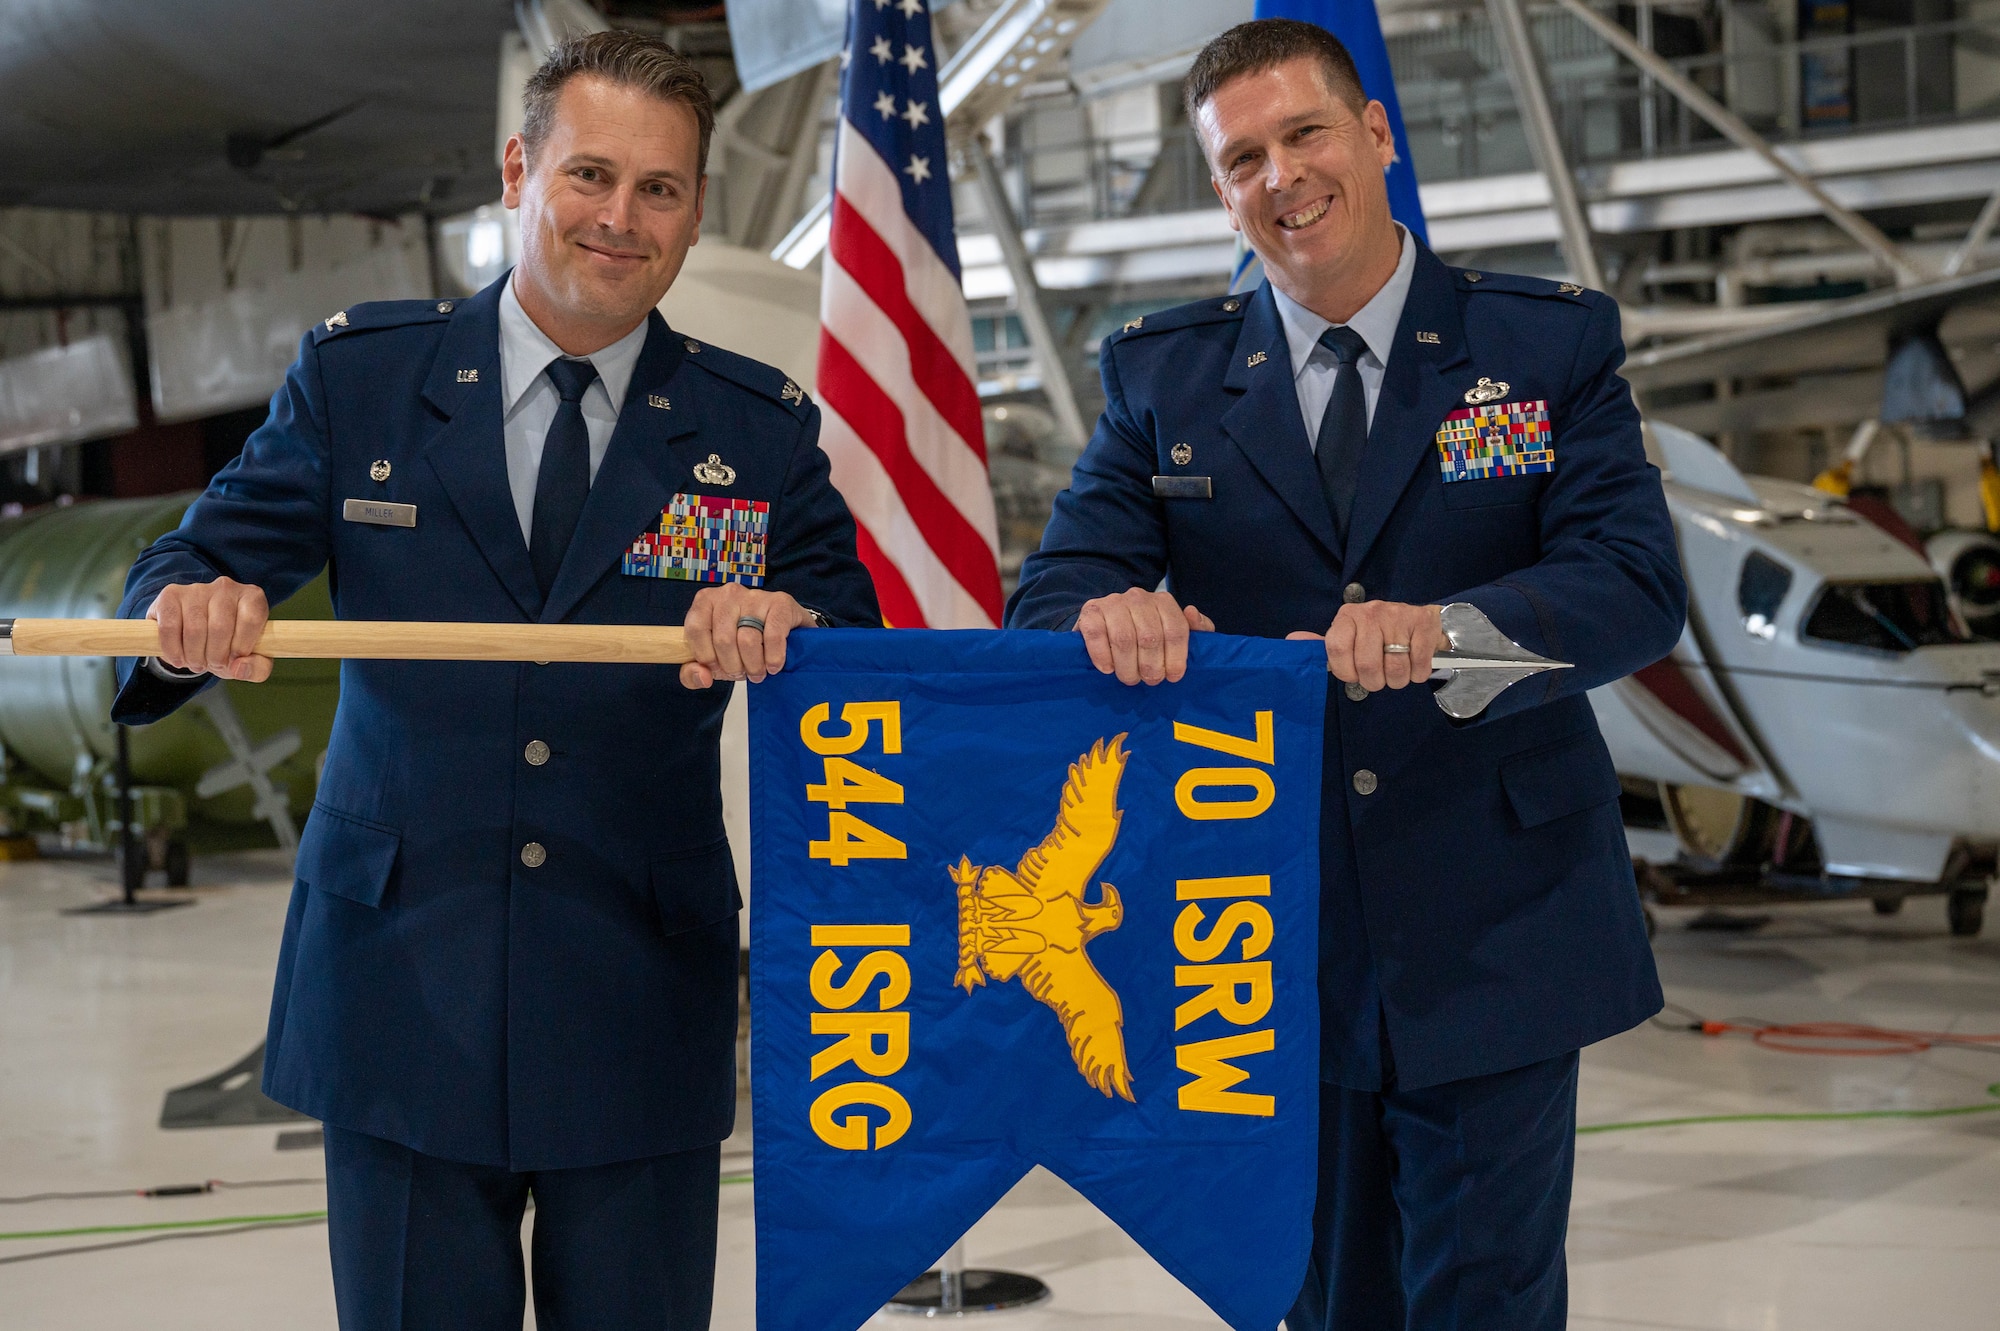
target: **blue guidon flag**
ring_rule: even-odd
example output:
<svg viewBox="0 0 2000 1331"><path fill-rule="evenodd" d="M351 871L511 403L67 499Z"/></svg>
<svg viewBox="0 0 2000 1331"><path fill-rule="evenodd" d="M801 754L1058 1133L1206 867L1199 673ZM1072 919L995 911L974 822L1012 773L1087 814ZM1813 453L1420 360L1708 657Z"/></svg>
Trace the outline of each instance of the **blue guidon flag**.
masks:
<svg viewBox="0 0 2000 1331"><path fill-rule="evenodd" d="M1067 1180L1238 1331L1272 1331L1302 1285L1316 1180L1318 852L1325 665L1322 645L1199 635L1182 684L1128 688L1090 668L1076 634L818 631L793 638L785 671L750 691L753 858L752 988L759 1327L764 1331L845 1331L858 1326L933 1262L1036 1164Z"/></svg>

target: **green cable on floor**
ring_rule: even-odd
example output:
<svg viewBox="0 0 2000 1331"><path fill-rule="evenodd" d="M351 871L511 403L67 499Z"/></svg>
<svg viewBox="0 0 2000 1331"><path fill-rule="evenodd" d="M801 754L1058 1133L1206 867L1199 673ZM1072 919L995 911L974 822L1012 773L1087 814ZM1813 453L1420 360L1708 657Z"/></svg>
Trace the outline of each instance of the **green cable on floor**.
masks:
<svg viewBox="0 0 2000 1331"><path fill-rule="evenodd" d="M1993 1103L1928 1108L1817 1112L1774 1112L1687 1116L1578 1126L1577 1136L1634 1130L1683 1126L1769 1122L1827 1122L1889 1119L1920 1120L2000 1112L2000 1082L1985 1088ZM38 1231L0 1232L0 1241L33 1240L97 1235L298 1223L326 1219L326 1210L291 1213L124 1225L92 1226ZM722 1176L720 1183L727 1185L753 1182L753 1173Z"/></svg>
<svg viewBox="0 0 2000 1331"><path fill-rule="evenodd" d="M0 1241L36 1240L83 1236L185 1230L302 1223L326 1218L327 1213L324 1209L303 1212L136 1224L90 1226L36 1231L0 1232ZM726 1185L752 1182L754 1176L748 1173L723 1176L719 1181Z"/></svg>
<svg viewBox="0 0 2000 1331"><path fill-rule="evenodd" d="M1578 1126L1577 1136L1602 1133L1678 1126L1768 1122L1825 1122L1888 1119L1920 1120L1978 1114L2000 1111L2000 1082L1987 1086L1986 1091L1997 1102L1923 1109L1895 1109L1821 1112L1772 1112L1691 1116Z"/></svg>

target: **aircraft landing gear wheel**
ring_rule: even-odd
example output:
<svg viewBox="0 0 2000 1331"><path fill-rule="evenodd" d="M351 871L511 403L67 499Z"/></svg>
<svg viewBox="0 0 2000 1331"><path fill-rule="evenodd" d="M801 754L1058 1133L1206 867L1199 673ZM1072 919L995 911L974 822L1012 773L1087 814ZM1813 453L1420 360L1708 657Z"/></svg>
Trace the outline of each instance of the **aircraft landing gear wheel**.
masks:
<svg viewBox="0 0 2000 1331"><path fill-rule="evenodd" d="M1904 902L1901 897L1877 897L1872 900L1872 905L1874 913L1879 916L1892 916L1897 914L1902 910Z"/></svg>
<svg viewBox="0 0 2000 1331"><path fill-rule="evenodd" d="M191 866L189 849L186 840L176 839L169 842L166 850L164 867L168 887L186 888L190 881Z"/></svg>
<svg viewBox="0 0 2000 1331"><path fill-rule="evenodd" d="M1970 937L1979 935L1983 926L1983 915L1986 898L1985 889L1956 889L1948 895L1947 912L1950 934L1955 937Z"/></svg>
<svg viewBox="0 0 2000 1331"><path fill-rule="evenodd" d="M1662 783L1660 787L1661 802L1680 849L1682 862L1703 873L1713 873L1730 869L1756 868L1770 859L1783 811L1761 801L1727 789Z"/></svg>

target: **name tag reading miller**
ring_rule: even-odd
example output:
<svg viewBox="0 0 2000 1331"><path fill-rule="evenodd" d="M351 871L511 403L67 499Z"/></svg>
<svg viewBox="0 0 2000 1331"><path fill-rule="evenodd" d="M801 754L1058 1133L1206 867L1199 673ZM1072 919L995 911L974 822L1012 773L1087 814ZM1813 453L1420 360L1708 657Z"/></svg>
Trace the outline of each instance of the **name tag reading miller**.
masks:
<svg viewBox="0 0 2000 1331"><path fill-rule="evenodd" d="M351 498L344 501L343 516L348 521L372 524L412 528L417 524L417 509L413 504L372 501Z"/></svg>

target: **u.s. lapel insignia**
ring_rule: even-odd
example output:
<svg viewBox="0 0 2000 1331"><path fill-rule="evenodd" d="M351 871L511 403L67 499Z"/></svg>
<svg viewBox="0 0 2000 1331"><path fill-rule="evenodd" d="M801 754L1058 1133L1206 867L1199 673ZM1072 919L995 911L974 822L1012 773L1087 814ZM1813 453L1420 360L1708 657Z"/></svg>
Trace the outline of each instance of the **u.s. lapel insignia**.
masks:
<svg viewBox="0 0 2000 1331"><path fill-rule="evenodd" d="M1181 442L1174 445L1170 451L1170 457L1174 464L1181 466L1186 466L1191 462L1193 454L1191 446L1185 442Z"/></svg>
<svg viewBox="0 0 2000 1331"><path fill-rule="evenodd" d="M1254 367L1263 363L1268 359L1267 354L1263 351L1257 351L1249 356L1246 363L1246 367Z"/></svg>
<svg viewBox="0 0 2000 1331"><path fill-rule="evenodd" d="M702 484L725 487L731 485L735 482L737 474L733 468L722 462L718 454L711 453L706 462L695 465L692 470L696 480Z"/></svg>
<svg viewBox="0 0 2000 1331"><path fill-rule="evenodd" d="M329 332L338 327L346 327L350 324L346 312L342 310L324 320L324 324Z"/></svg>
<svg viewBox="0 0 2000 1331"><path fill-rule="evenodd" d="M1481 405L1499 400L1507 395L1511 389L1510 384L1504 381L1496 382L1489 378L1482 376L1475 385L1464 393L1463 400L1470 405Z"/></svg>
<svg viewBox="0 0 2000 1331"><path fill-rule="evenodd" d="M1432 345L1441 345L1440 338L1436 332L1430 331L1416 331L1415 338L1419 344Z"/></svg>
<svg viewBox="0 0 2000 1331"><path fill-rule="evenodd" d="M390 477L392 470L391 464L387 459L377 460L371 465L369 474L372 480L378 483L386 482Z"/></svg>
<svg viewBox="0 0 2000 1331"><path fill-rule="evenodd" d="M649 394L647 399L648 405L654 408L664 410L670 410L670 401L666 396L655 394Z"/></svg>
<svg viewBox="0 0 2000 1331"><path fill-rule="evenodd" d="M459 369L456 373L456 381L461 384L468 383L475 383L479 381L479 371L474 367L473 369Z"/></svg>
<svg viewBox="0 0 2000 1331"><path fill-rule="evenodd" d="M1563 282L1558 285L1557 289L1560 294L1571 295L1578 295L1583 293L1585 288L1578 284L1570 282Z"/></svg>
<svg viewBox="0 0 2000 1331"><path fill-rule="evenodd" d="M783 400L795 406L802 405L805 397L804 390L794 381L787 379L779 392Z"/></svg>

